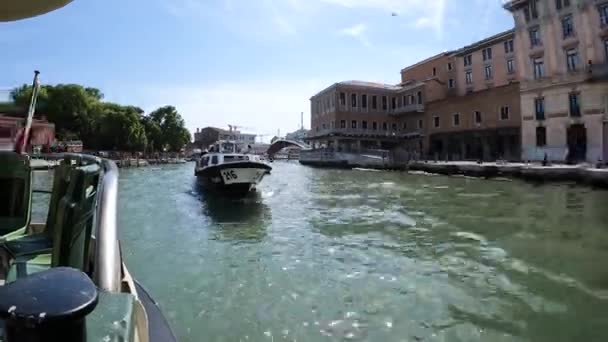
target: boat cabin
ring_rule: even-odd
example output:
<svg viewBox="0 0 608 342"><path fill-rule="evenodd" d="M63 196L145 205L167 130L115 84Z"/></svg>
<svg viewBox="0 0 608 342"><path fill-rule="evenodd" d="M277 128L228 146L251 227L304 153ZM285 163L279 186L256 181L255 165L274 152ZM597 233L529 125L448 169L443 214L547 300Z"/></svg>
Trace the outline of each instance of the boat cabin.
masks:
<svg viewBox="0 0 608 342"><path fill-rule="evenodd" d="M209 153L241 153L240 149L236 143L227 141L219 141L211 146L209 150Z"/></svg>
<svg viewBox="0 0 608 342"><path fill-rule="evenodd" d="M260 161L259 157L255 155L251 155L242 153L239 147L236 143L227 141L219 141L211 146L208 153L201 157L199 166L203 167L228 163L233 163L251 161Z"/></svg>

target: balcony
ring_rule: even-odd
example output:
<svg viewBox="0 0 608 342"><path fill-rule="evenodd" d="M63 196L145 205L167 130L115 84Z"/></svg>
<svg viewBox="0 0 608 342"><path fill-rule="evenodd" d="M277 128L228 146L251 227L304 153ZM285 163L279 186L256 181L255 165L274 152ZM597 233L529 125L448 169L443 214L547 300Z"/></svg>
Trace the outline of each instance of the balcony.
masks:
<svg viewBox="0 0 608 342"><path fill-rule="evenodd" d="M544 121L545 119L545 113L543 112L536 112L535 115L535 119L538 121Z"/></svg>
<svg viewBox="0 0 608 342"><path fill-rule="evenodd" d="M332 129L321 129L321 130L309 133L307 140L322 137L334 136L341 137L365 138L394 139L398 139L409 138L422 135L420 132L411 132L387 130L377 129L378 130L369 129L337 128Z"/></svg>
<svg viewBox="0 0 608 342"><path fill-rule="evenodd" d="M420 113L424 112L424 104L420 104L416 103L417 104L412 104L401 107L398 107L391 112L390 115L397 116L405 114L414 113Z"/></svg>
<svg viewBox="0 0 608 342"><path fill-rule="evenodd" d="M575 117L573 118L581 117L581 112L579 107L572 107L571 105L570 109L569 114L570 112L570 117Z"/></svg>
<svg viewBox="0 0 608 342"><path fill-rule="evenodd" d="M596 81L604 81L608 80L608 63L601 63L599 64L592 64L588 65L588 68L589 80Z"/></svg>

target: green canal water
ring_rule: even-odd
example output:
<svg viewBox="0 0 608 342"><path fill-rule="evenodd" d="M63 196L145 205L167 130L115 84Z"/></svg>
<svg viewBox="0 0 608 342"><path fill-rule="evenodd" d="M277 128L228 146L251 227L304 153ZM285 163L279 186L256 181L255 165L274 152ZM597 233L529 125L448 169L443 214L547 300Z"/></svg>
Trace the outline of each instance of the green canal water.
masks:
<svg viewBox="0 0 608 342"><path fill-rule="evenodd" d="M257 196L238 202L208 198L197 189L192 164L154 168L121 170L119 219L123 254L132 273L150 290L164 310L180 341L511 341L608 341L608 192L570 185L536 185L515 181L495 181L389 172L313 169L291 162L275 162L272 175L265 178Z"/></svg>

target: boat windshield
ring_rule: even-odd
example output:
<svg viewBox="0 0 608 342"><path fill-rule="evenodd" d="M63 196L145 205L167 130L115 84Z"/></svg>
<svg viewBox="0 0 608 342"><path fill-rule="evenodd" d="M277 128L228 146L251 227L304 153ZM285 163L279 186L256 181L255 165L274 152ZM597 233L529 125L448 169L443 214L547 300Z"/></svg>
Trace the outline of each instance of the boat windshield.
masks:
<svg viewBox="0 0 608 342"><path fill-rule="evenodd" d="M222 143L221 146L221 153L237 153L235 144L231 143Z"/></svg>

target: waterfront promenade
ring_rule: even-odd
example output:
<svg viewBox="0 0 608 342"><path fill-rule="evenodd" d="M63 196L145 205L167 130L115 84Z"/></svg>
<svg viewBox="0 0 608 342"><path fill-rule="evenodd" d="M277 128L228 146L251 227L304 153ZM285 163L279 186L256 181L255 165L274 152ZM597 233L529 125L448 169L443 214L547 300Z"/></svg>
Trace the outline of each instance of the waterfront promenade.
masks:
<svg viewBox="0 0 608 342"><path fill-rule="evenodd" d="M587 164L572 165L560 164L551 164L544 166L540 163L481 162L463 161L417 161L401 158L388 151L377 150L358 153L323 150L310 150L301 152L300 164L320 167L365 168L387 170L418 171L446 175L461 175L487 178L504 177L517 178L526 180L543 182L558 181L574 182L608 188L608 168L600 168Z"/></svg>

